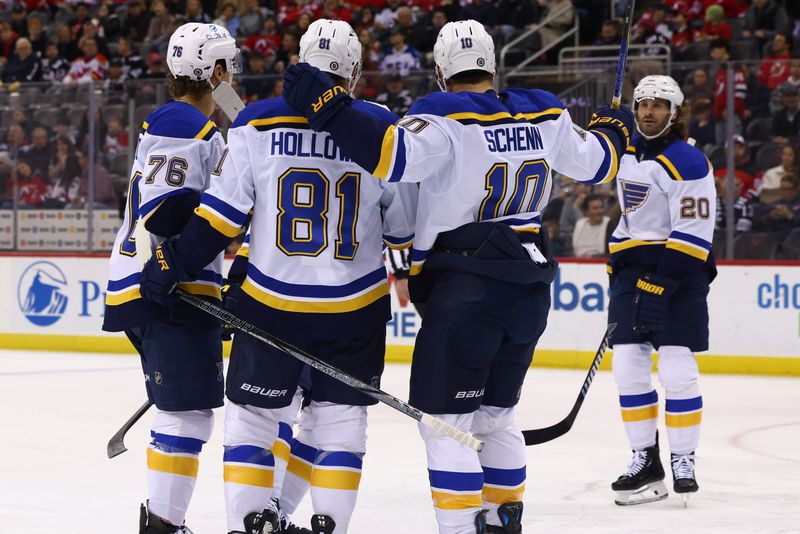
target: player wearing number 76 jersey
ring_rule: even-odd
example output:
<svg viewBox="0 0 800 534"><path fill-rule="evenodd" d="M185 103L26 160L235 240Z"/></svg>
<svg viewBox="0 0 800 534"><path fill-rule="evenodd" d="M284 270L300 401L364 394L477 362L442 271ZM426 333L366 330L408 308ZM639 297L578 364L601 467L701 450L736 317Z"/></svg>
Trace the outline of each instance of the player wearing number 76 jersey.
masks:
<svg viewBox="0 0 800 534"><path fill-rule="evenodd" d="M416 237L412 253L410 290L413 302L427 302L426 314L413 351L410 403L462 429L474 432L486 445L480 454L422 427L421 432L426 445L432 497L441 534L520 533L527 456L522 433L513 426L514 411L536 342L544 329L550 304L549 287L557 268L540 225L540 214L549 200L552 170L587 183L602 183L613 179L633 126L631 111L601 108L587 130L574 126L564 105L551 92L511 88L497 93L491 89L495 70L494 43L481 23L463 20L443 26L434 49L438 82L444 92L431 94L417 101L399 125L386 125L359 111L348 95L337 92L328 77L305 63L290 67L285 76L284 98L307 117L313 130L328 132L358 164L390 182L420 182Z"/></svg>
<svg viewBox="0 0 800 534"><path fill-rule="evenodd" d="M657 438L658 395L651 383L652 353L655 348L659 354L659 377L666 395L666 425L670 448L675 492L686 496L698 490L694 469L694 453L699 441L702 401L698 384L698 369L694 352L708 350L708 312L706 300L710 283L716 273L711 247L716 211L714 177L710 162L702 152L684 141L688 115L679 86L671 77L651 75L642 79L634 90L634 104L638 132L621 162L617 186L622 212L621 219L611 238L609 323L616 325L609 338L614 351L613 372L619 389L622 417L633 455L627 470L611 487L617 492L616 503L622 505L649 502L667 497Z"/></svg>

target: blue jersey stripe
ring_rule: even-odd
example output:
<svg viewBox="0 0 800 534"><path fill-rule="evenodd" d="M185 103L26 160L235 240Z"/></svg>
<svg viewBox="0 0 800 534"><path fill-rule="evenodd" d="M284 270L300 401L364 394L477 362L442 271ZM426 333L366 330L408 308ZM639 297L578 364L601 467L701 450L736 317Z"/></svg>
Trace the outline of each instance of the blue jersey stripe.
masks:
<svg viewBox="0 0 800 534"><path fill-rule="evenodd" d="M590 132L596 137L603 149L604 153L604 157L601 165L598 171L592 179L582 183L592 184L602 182L607 175L611 164L611 159L612 157L610 149L606 140L601 136L595 132Z"/></svg>
<svg viewBox="0 0 800 534"><path fill-rule="evenodd" d="M689 412L699 410L703 408L702 396L689 399L666 399L666 407L664 411L674 413Z"/></svg>
<svg viewBox="0 0 800 534"><path fill-rule="evenodd" d="M679 239L698 246L703 248L707 250L711 250L712 245L711 243L693 235L685 233L678 231L672 231L669 237Z"/></svg>
<svg viewBox="0 0 800 534"><path fill-rule="evenodd" d="M168 452L183 452L195 454L199 454L201 451L204 444L204 441L198 439L186 437L170 435L161 433L151 432L151 436L154 442L169 448L173 450Z"/></svg>
<svg viewBox="0 0 800 534"><path fill-rule="evenodd" d="M268 467L274 467L274 458L272 454L269 450L260 447L249 445L242 445L225 449L223 459L224 462L232 462L253 464Z"/></svg>
<svg viewBox="0 0 800 534"><path fill-rule="evenodd" d="M291 440L293 435L292 428L289 424L283 422L279 422L279 429L278 438L283 440L289 443Z"/></svg>
<svg viewBox="0 0 800 534"><path fill-rule="evenodd" d="M324 457L317 461L315 465L331 467L344 467L358 469L362 469L362 460L355 453L339 451L325 453Z"/></svg>
<svg viewBox="0 0 800 534"><path fill-rule="evenodd" d="M526 479L526 467L514 469L504 469L485 467L483 467L484 477L484 483L489 484L512 487L518 486L524 483Z"/></svg>
<svg viewBox="0 0 800 534"><path fill-rule="evenodd" d="M429 254L431 250L423 250L412 248L411 255L411 261L423 261Z"/></svg>
<svg viewBox="0 0 800 534"><path fill-rule="evenodd" d="M141 272L136 272L132 274L127 276L122 279L118 280L109 280L107 287L107 291L118 291L139 283L141 274Z"/></svg>
<svg viewBox="0 0 800 534"><path fill-rule="evenodd" d="M620 406L623 408L634 408L654 404L658 402L658 393L654 390L648 393L636 395L620 395Z"/></svg>
<svg viewBox="0 0 800 534"><path fill-rule="evenodd" d="M208 193L203 193L201 199L201 203L211 208L231 221L239 226L243 226L246 221L247 215L234 208L227 203L215 197Z"/></svg>
<svg viewBox="0 0 800 534"><path fill-rule="evenodd" d="M398 128L396 131L398 136L397 139L397 148L395 154L395 159L391 175L388 181L391 182L396 182L401 180L406 166L406 151L404 139L405 133L403 128Z"/></svg>
<svg viewBox="0 0 800 534"><path fill-rule="evenodd" d="M383 266L347 284L340 286L294 284L280 281L262 273L250 262L248 268L248 277L258 284L265 288L287 296L318 298L336 298L347 297L372 286L386 279L386 270Z"/></svg>
<svg viewBox="0 0 800 534"><path fill-rule="evenodd" d="M222 284L223 279L222 275L210 270L203 270L197 275L196 280L212 282L218 284Z"/></svg>
<svg viewBox="0 0 800 534"><path fill-rule="evenodd" d="M313 464L319 451L315 448L301 442L294 438L291 441L291 455L302 459L309 463Z"/></svg>
<svg viewBox="0 0 800 534"><path fill-rule="evenodd" d="M484 478L483 472L473 473L441 471L428 469L429 473L430 486L433 488L455 491L481 491L483 486Z"/></svg>

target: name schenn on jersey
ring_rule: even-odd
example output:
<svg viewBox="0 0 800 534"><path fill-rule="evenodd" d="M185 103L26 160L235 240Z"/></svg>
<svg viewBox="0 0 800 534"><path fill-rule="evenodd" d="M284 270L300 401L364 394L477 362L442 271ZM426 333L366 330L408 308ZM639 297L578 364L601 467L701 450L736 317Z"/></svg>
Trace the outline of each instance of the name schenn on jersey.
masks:
<svg viewBox="0 0 800 534"><path fill-rule="evenodd" d="M543 150L544 148L541 134L536 126L530 125L521 125L523 126L507 127L485 130L484 135L489 152L506 152L529 151Z"/></svg>

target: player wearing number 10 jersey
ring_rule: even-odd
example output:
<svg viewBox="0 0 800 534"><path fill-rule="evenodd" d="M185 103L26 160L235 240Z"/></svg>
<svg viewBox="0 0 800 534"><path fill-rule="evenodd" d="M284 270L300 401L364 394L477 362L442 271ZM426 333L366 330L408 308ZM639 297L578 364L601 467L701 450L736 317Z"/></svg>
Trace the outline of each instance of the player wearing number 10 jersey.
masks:
<svg viewBox="0 0 800 534"><path fill-rule="evenodd" d="M329 135L312 131L307 120L279 98L253 103L241 112L228 132L228 150L221 158L216 179L202 197L198 210L177 241L163 243L157 252L164 264L148 263L143 273L144 297L169 303L173 284L198 276L203 265L239 233L251 209L247 273L237 299L236 314L367 383L379 384L383 368L386 323L390 316L389 290L382 255L384 241L393 246L409 246L412 240L418 188L413 184L390 184L376 179L354 162ZM304 364L240 332L234 338L227 380L224 469L228 525L230 532L276 532L276 511L269 501L274 479L275 451L273 444L279 436L279 422L295 418L297 407L291 405ZM309 417L315 454L307 457L299 472L310 478L313 506L326 525L335 524L334 534L345 534L354 509L366 443L366 407L376 401L312 369ZM352 88L360 75L361 47L353 29L343 21L315 20L301 39L300 57L335 75L339 92ZM386 125L393 124L399 118L378 105L358 101L355 106Z"/></svg>
<svg viewBox="0 0 800 534"><path fill-rule="evenodd" d="M324 74L303 63L290 67L285 76L284 99L306 115L313 129L328 132L357 163L387 181L421 182L410 286L412 301L427 301L426 314L416 341L412 367L410 403L462 429L472 431L486 443L481 454L423 428L432 494L440 534L520 533L526 457L522 433L513 426L514 411L534 347L545 326L550 303L549 288L556 268L540 226L540 214L549 199L552 170L587 183L602 183L613 179L621 156L627 148L633 123L630 111L601 108L587 131L574 126L564 105L547 91L511 89L497 93L492 90L495 63L494 44L481 23L463 20L443 26L434 49L438 81L443 91L419 99L396 127L382 124L359 111L346 94L331 95L331 83Z"/></svg>

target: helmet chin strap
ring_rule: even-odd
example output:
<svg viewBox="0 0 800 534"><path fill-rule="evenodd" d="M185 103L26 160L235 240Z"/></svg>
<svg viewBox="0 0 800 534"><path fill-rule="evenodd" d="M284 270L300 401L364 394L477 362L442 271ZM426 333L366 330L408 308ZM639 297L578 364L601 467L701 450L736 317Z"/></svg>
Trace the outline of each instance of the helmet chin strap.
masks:
<svg viewBox="0 0 800 534"><path fill-rule="evenodd" d="M675 120L677 116L677 111L673 111L670 118L667 123L657 134L651 135L646 134L640 127L638 117L635 122L637 130L644 138L648 140L652 140L657 138L661 136L673 125Z"/></svg>

